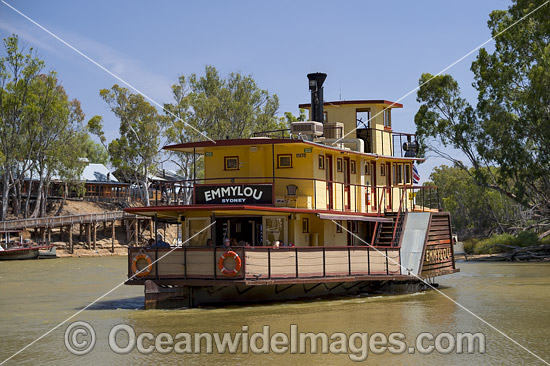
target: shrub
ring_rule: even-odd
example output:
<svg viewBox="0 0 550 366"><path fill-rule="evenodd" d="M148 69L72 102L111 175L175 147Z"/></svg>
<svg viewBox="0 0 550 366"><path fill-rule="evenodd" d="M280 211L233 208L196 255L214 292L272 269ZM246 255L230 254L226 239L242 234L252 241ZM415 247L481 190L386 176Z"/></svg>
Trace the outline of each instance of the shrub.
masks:
<svg viewBox="0 0 550 366"><path fill-rule="evenodd" d="M516 246L526 247L529 246L533 246L541 244L536 233L532 231L521 231L516 237Z"/></svg>

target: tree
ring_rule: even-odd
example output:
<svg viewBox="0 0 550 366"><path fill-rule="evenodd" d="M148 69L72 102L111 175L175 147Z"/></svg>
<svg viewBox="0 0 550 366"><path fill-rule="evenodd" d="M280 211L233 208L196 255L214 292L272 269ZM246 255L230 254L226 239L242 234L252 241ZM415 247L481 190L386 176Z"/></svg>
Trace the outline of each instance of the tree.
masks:
<svg viewBox="0 0 550 366"><path fill-rule="evenodd" d="M544 6L524 20L519 20L540 5L542 1L517 0L507 11L492 11L488 24L495 39L495 51L491 54L482 48L471 68L475 77L474 87L479 91L477 105L474 109L461 95L458 84L450 75L433 76L429 74L422 74L417 99L422 104L415 118L418 139L422 142L426 151L432 151L448 159L470 176L477 185L500 192L529 210L532 218L542 227L550 223L550 22L550 6ZM437 145L459 149L468 160L463 161L453 153L446 152Z"/></svg>
<svg viewBox="0 0 550 366"><path fill-rule="evenodd" d="M80 169L75 165L78 158L79 145L72 142L82 130L81 123L84 117L77 100L70 100L62 86L58 82L56 72L42 73L44 62L34 55L32 47L26 55L24 47L20 49L18 37L14 35L4 40L6 55L0 58L0 148L2 159L2 199L1 220L7 217L10 195L14 214L18 215L21 211L23 189L26 183L27 191L23 214L26 218L30 209L31 195L36 197L35 204L32 216L39 216L45 213L47 194L51 178L55 174L61 179L65 179L67 174L74 175L73 169ZM33 192L32 180L38 180L38 188ZM62 170L60 163L66 168Z"/></svg>
<svg viewBox="0 0 550 366"><path fill-rule="evenodd" d="M424 184L428 186L437 186L443 210L450 212L453 219L453 224L458 235L463 238L478 236L487 236L493 233L504 233L512 230L513 222L518 221L518 205L508 197L494 190L488 190L476 184L466 171L458 167L436 166L430 175L430 181Z"/></svg>
<svg viewBox="0 0 550 366"><path fill-rule="evenodd" d="M149 207L149 176L156 166L159 158L160 139L163 117L158 114L157 110L140 95L130 93L128 89L115 85L110 89L102 89L99 94L106 102L112 111L120 120L119 137L111 142L107 147L112 165L127 179L131 178L141 190L142 199ZM105 138L101 118L96 116L87 123L90 131L99 137L105 145Z"/></svg>
<svg viewBox="0 0 550 366"><path fill-rule="evenodd" d="M211 139L240 138L247 138L255 131L275 130L288 127L285 121L276 117L279 104L277 96L271 94L266 90L260 88L251 76L244 76L239 73L231 73L224 80L214 66L206 66L204 77L193 74L188 77L180 76L177 83L172 85L173 103L164 105L167 112L167 126L165 135L170 143L183 143L205 139L198 131L202 132ZM187 179L202 177L203 160L196 156L195 172L193 172L193 154L177 153L171 155L174 162L179 168L179 173ZM191 198L189 193L187 199Z"/></svg>

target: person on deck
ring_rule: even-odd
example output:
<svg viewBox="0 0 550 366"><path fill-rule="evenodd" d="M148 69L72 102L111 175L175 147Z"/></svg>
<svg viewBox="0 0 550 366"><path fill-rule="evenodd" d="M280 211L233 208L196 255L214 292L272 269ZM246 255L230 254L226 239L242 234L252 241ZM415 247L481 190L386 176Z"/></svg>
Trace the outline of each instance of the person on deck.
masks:
<svg viewBox="0 0 550 366"><path fill-rule="evenodd" d="M207 239L206 246L207 247L213 247L213 243L212 239Z"/></svg>
<svg viewBox="0 0 550 366"><path fill-rule="evenodd" d="M223 248L226 249L230 249L231 247L230 240L227 238L225 238L223 242Z"/></svg>

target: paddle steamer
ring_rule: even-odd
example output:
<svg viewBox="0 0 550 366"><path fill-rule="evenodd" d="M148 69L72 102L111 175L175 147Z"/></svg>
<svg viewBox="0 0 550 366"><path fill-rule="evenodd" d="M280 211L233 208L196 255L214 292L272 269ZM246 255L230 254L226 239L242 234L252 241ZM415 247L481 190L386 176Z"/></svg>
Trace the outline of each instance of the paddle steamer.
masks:
<svg viewBox="0 0 550 366"><path fill-rule="evenodd" d="M452 242L451 219L449 213L439 210L436 187L417 186L414 177L418 146L413 134L398 133L392 130L391 115L393 108L403 108L401 104L384 100L362 100L323 102L323 85L326 73L308 74L311 103L298 106L309 110L310 121L291 123L289 130L257 132L248 138L202 141L166 146L166 150L190 154L194 163L201 158L205 175L188 182L180 182L179 191L189 184L193 191L191 204L180 204L177 188L167 194L162 205L127 208L127 212L152 217L156 223L163 221L180 225L182 236L181 247L158 246L129 248L127 285L145 285L145 308L191 307L211 304L282 300L324 296L369 293L377 291L413 291L421 289L427 279L456 272ZM230 248L223 246L227 239L231 240Z"/></svg>

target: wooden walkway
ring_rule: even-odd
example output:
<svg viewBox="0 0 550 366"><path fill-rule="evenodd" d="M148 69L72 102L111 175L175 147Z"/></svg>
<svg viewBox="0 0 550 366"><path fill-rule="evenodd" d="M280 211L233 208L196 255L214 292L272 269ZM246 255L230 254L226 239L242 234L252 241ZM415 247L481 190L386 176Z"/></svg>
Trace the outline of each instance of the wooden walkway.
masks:
<svg viewBox="0 0 550 366"><path fill-rule="evenodd" d="M92 214L78 215L37 218L29 219L23 219L8 221L4 221L0 222L0 230L6 231L13 230L23 230L37 228L50 228L66 226L76 224L91 224L96 223L111 222L115 220L133 220L143 218L133 214L128 214L123 211L114 211L112 212L108 212Z"/></svg>
<svg viewBox="0 0 550 366"><path fill-rule="evenodd" d="M38 241L51 243L52 229L57 228L62 238L66 235L69 248L69 252L73 253L73 227L77 224L80 228L79 238L83 237L83 232L85 232L85 241L88 248L96 250L97 228L98 224L103 224L104 235L107 236L107 227L109 223L111 227L111 236L112 240L111 249L114 252L116 234L115 230L117 221L120 221L122 227L125 227L126 237L127 244L133 243L139 245L140 234L144 238L143 232L147 227L152 238L153 236L152 219L147 217L127 213L123 211L108 212L91 214L50 217L28 219L24 219L0 222L0 231L11 231L34 230L34 236L39 238ZM140 221L146 221L145 225L140 225Z"/></svg>

